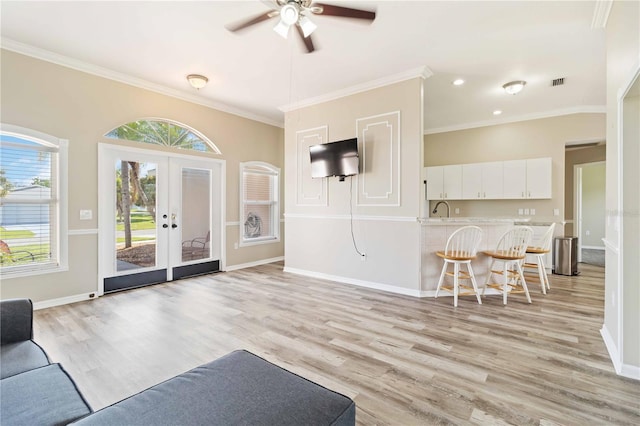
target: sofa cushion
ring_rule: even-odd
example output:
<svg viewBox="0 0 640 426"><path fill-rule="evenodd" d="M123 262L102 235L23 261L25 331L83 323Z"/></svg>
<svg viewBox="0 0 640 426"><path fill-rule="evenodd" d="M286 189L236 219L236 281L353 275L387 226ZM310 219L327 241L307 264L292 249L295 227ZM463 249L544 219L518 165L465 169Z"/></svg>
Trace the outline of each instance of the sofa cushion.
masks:
<svg viewBox="0 0 640 426"><path fill-rule="evenodd" d="M27 371L47 365L50 363L44 350L34 342L30 340L20 342L0 345L0 378L2 379Z"/></svg>
<svg viewBox="0 0 640 426"><path fill-rule="evenodd" d="M53 364L39 368L0 380L0 423L4 425L65 425L90 413L91 409L84 399L73 381L59 364Z"/></svg>
<svg viewBox="0 0 640 426"><path fill-rule="evenodd" d="M215 361L203 365L157 385L84 418L74 424L81 425L203 425L355 425L355 405L352 400L274 365L259 357L246 351L235 351Z"/></svg>

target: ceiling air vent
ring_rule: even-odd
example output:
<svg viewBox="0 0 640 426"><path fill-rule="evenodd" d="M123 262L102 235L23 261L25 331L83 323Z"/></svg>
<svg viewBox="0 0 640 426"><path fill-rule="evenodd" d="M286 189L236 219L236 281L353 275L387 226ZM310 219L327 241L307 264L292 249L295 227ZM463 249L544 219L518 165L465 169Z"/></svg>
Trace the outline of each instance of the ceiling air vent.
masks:
<svg viewBox="0 0 640 426"><path fill-rule="evenodd" d="M559 78L552 80L551 85L552 87L564 85L564 78Z"/></svg>

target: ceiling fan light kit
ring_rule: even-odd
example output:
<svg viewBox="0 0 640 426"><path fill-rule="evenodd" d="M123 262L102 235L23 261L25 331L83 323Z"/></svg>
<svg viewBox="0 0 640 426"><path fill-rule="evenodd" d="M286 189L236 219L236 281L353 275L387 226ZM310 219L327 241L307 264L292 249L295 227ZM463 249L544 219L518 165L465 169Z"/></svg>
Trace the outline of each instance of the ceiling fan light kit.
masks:
<svg viewBox="0 0 640 426"><path fill-rule="evenodd" d="M506 93L513 95L517 94L522 91L525 85L526 85L526 81L520 80L518 81L512 81L507 83L502 86Z"/></svg>
<svg viewBox="0 0 640 426"><path fill-rule="evenodd" d="M317 25L312 22L308 16L312 14L346 18L358 19L372 22L376 15L375 11L371 11L351 8L320 3L312 3L312 0L272 0L272 10L241 22L225 26L229 31L234 32L239 31L256 24L274 17L279 16L279 22L274 26L273 30L285 39L288 37L289 29L293 26L297 27L298 33L303 41L308 53L312 53L315 50L313 41L311 39L311 34L317 29Z"/></svg>

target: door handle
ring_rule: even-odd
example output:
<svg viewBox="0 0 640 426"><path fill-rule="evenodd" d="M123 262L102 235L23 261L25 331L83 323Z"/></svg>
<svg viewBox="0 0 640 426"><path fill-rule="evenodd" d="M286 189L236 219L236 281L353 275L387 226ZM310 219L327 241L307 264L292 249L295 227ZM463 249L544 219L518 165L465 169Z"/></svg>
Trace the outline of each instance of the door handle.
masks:
<svg viewBox="0 0 640 426"><path fill-rule="evenodd" d="M161 226L164 228L168 228L168 223L167 225L166 223Z"/></svg>
<svg viewBox="0 0 640 426"><path fill-rule="evenodd" d="M174 223L171 225L172 230L173 229L174 229L178 227L178 225Z"/></svg>

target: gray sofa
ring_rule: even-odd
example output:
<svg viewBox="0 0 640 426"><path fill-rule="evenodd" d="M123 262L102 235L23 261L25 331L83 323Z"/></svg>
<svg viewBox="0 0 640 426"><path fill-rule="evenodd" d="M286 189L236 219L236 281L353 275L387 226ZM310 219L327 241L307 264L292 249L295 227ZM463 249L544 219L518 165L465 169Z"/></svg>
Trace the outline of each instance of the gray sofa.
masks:
<svg viewBox="0 0 640 426"><path fill-rule="evenodd" d="M219 359L186 372L94 413L71 378L59 364L51 364L43 349L33 341L31 300L23 299L0 301L1 342L0 422L3 426L16 425L139 425L349 425L355 425L355 404L351 399L298 376L244 350L235 351Z"/></svg>

